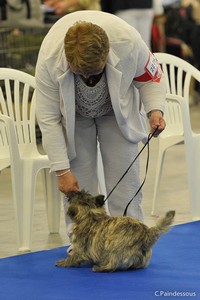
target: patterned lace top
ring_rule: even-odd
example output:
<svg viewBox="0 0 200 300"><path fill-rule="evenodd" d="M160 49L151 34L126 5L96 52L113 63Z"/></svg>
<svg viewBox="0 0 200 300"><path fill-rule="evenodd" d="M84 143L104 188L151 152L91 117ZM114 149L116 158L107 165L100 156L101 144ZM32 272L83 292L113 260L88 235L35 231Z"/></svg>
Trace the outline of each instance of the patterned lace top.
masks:
<svg viewBox="0 0 200 300"><path fill-rule="evenodd" d="M85 83L78 74L74 74L75 82L75 86L76 108L76 113L77 113L85 117L91 117L93 118L102 116L106 114L112 110L112 106L105 73L104 71L101 78L97 84L93 87L87 86Z"/></svg>

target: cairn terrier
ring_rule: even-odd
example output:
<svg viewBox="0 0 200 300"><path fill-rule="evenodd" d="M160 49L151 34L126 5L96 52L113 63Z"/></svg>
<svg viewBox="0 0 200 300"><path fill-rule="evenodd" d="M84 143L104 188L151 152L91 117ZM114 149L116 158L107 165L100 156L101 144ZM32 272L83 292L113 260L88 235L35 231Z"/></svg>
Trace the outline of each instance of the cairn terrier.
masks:
<svg viewBox="0 0 200 300"><path fill-rule="evenodd" d="M113 217L108 215L104 207L104 195L99 195L95 197L83 190L79 192L71 192L67 194L69 202L69 207L67 213L74 223L73 227L72 240L73 252L66 258L56 262L56 266L63 267L77 267L84 263L89 263L93 265L93 272L112 272L118 269L124 270L145 268L149 263L152 253L152 247L159 238L161 234L167 232L174 219L175 211L168 211L165 216L159 220L155 226L149 228L144 224L136 219L126 216L121 216Z"/></svg>

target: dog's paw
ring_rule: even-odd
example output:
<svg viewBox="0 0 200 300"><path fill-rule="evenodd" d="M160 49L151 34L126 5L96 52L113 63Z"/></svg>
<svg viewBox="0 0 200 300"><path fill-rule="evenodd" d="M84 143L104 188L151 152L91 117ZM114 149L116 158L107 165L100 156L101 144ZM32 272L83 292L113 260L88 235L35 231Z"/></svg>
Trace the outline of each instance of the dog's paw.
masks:
<svg viewBox="0 0 200 300"><path fill-rule="evenodd" d="M58 267L79 267L81 262L75 260L73 256L69 256L65 259L62 259L58 261L57 261L55 265Z"/></svg>
<svg viewBox="0 0 200 300"><path fill-rule="evenodd" d="M113 272L114 270L115 269L111 269L106 267L95 265L94 265L92 269L94 273L95 272Z"/></svg>
<svg viewBox="0 0 200 300"><path fill-rule="evenodd" d="M94 273L95 272L102 272L102 270L96 265L94 265L92 269Z"/></svg>
<svg viewBox="0 0 200 300"><path fill-rule="evenodd" d="M62 259L58 261L54 264L58 267L68 267L68 264L67 259Z"/></svg>

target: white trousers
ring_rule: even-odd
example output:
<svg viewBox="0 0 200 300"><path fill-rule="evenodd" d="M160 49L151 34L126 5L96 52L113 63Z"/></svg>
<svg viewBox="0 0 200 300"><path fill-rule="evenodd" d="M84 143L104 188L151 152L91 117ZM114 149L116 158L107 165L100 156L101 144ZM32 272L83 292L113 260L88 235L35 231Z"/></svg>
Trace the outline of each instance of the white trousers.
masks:
<svg viewBox="0 0 200 300"><path fill-rule="evenodd" d="M140 34L142 38L150 49L151 49L151 35L154 13L153 9L129 9L125 10L121 10L115 13L116 15L125 21L130 25L134 27Z"/></svg>
<svg viewBox="0 0 200 300"><path fill-rule="evenodd" d="M77 178L80 188L85 190L94 195L98 194L97 161L97 140L98 140L100 148L103 164L105 181L107 193L108 194L116 184L138 154L138 145L130 142L123 136L118 126L113 112L104 116L96 118L87 118L80 116L76 116L75 133L76 158L70 162L70 168ZM110 196L107 201L108 208L111 215L116 216L122 215L127 204L133 197L140 186L140 180L139 157L129 171ZM135 217L143 222L143 214L141 206L142 194L140 191L130 205L127 212L127 215ZM64 206L66 211L68 206L66 197L64 197ZM71 220L66 219L67 226Z"/></svg>

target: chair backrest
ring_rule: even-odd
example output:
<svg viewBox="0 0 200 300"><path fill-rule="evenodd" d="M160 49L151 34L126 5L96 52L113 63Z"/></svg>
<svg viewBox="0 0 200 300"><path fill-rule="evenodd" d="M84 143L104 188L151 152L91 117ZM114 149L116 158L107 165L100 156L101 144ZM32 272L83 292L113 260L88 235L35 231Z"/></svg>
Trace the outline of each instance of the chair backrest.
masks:
<svg viewBox="0 0 200 300"><path fill-rule="evenodd" d="M170 54L164 53L154 53L155 56L160 64L165 77L167 95L178 95L185 98L189 106L190 89L191 89L192 80L196 79L196 80L200 81L200 71L193 66L189 63L178 57ZM175 101L170 101L168 97L166 99L166 104L165 119L167 124L166 128L159 137L174 136L183 136L184 132L183 128L182 115L180 105Z"/></svg>
<svg viewBox="0 0 200 300"><path fill-rule="evenodd" d="M180 114L179 116L181 119L182 124L184 133L184 138L185 136L188 144L189 142L187 141L191 141L191 138L193 134L193 131L191 125L191 121L189 107L188 101L184 97L177 95L171 94L167 94L166 96L167 106L171 106L171 107L175 106L177 111L178 109Z"/></svg>
<svg viewBox="0 0 200 300"><path fill-rule="evenodd" d="M183 130L183 126L182 115L180 105L176 102L168 100L171 98L167 96L170 95L174 95L172 94L167 94L166 98L165 115L165 120L167 124L166 128L161 134L162 137L167 136L183 136L184 131Z"/></svg>
<svg viewBox="0 0 200 300"><path fill-rule="evenodd" d="M35 129L35 99L34 95L35 85L35 78L29 74L15 69L7 68L0 68L0 113L8 116L14 121L18 143L18 144L22 146L26 144L36 144ZM0 142L0 145L5 144L6 139L3 140L3 135Z"/></svg>
<svg viewBox="0 0 200 300"><path fill-rule="evenodd" d="M154 54L162 68L165 77L167 93L170 94L179 95L184 97L185 98L189 101L190 90L191 84L191 80L192 78L198 80L196 81L200 81L200 71L189 63L178 57L170 54L164 53L154 53Z"/></svg>

